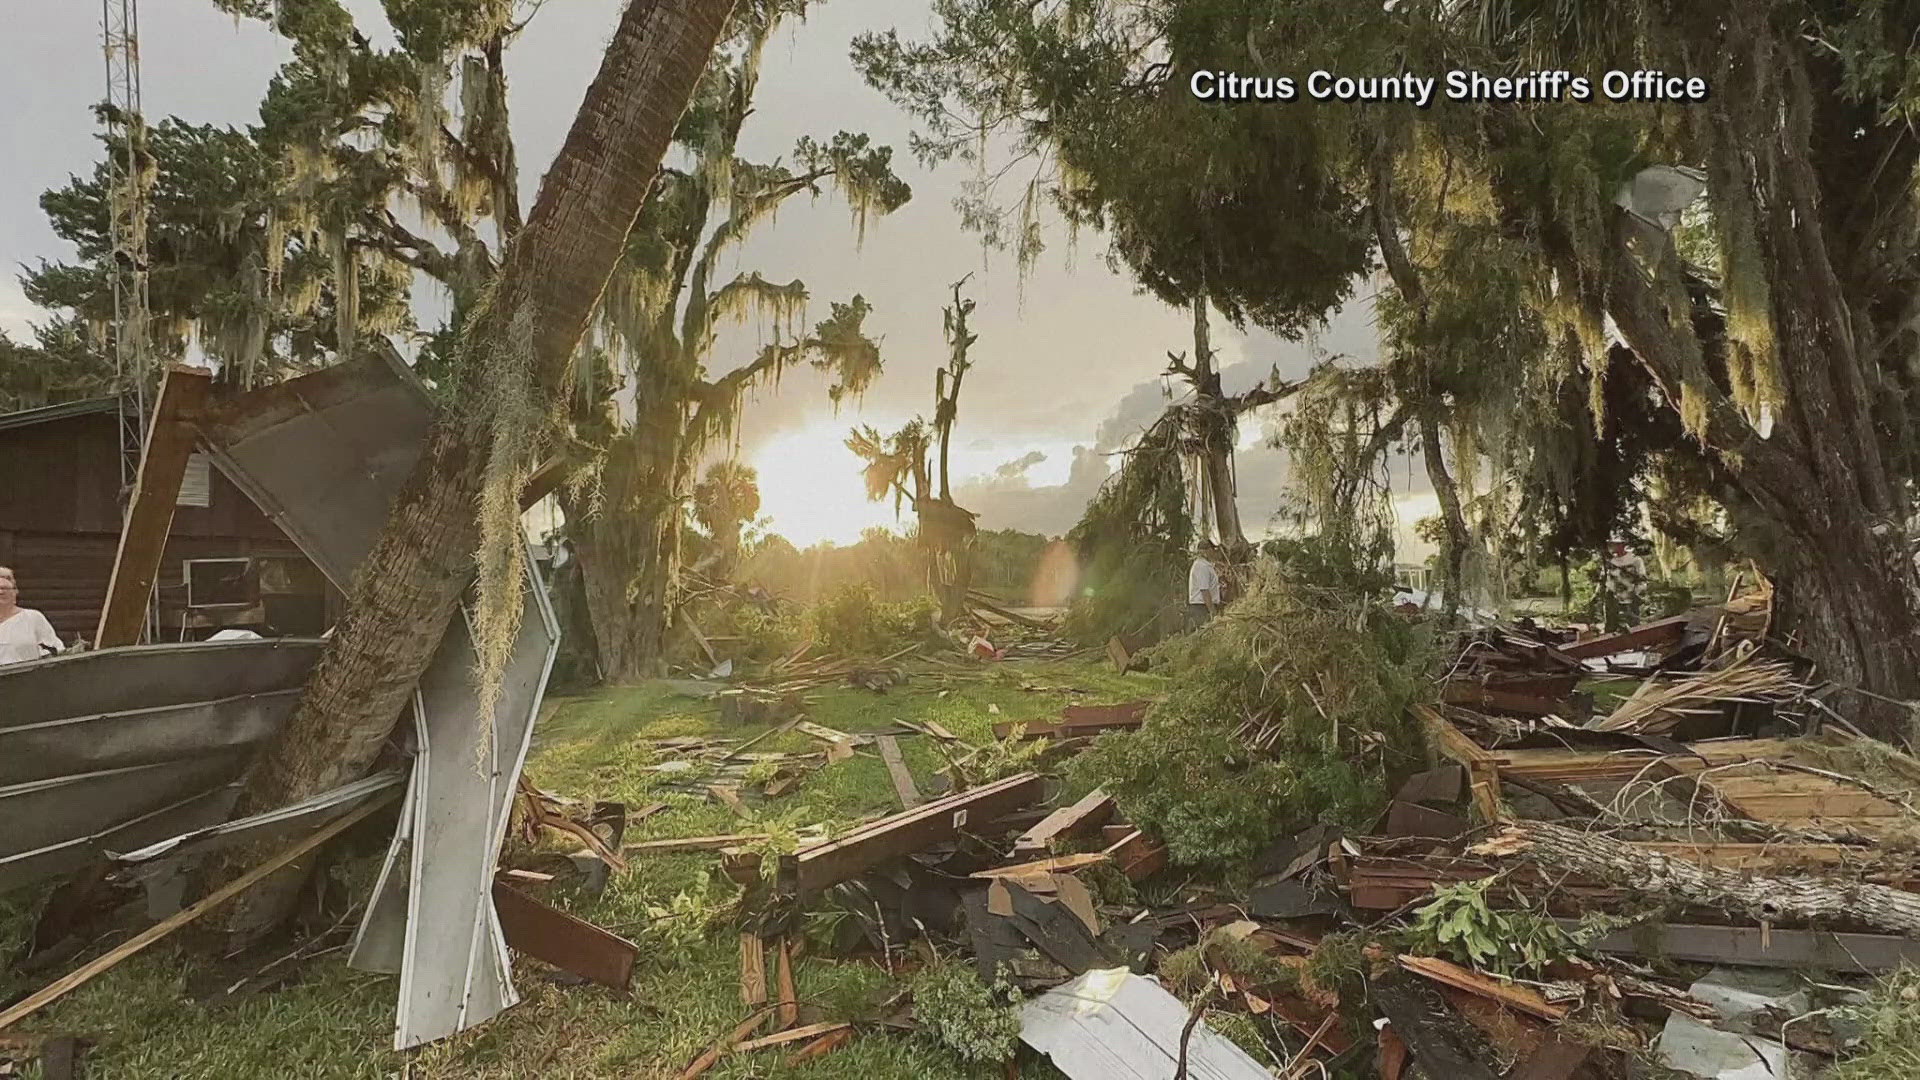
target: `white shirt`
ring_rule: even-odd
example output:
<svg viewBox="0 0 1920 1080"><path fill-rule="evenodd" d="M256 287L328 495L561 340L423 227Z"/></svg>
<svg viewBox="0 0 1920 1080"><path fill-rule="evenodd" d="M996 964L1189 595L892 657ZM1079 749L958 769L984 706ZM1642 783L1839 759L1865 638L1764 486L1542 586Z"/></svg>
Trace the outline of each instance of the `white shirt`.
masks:
<svg viewBox="0 0 1920 1080"><path fill-rule="evenodd" d="M1203 557L1196 557L1190 568L1188 582L1188 603L1193 604L1208 604L1210 594L1212 603L1217 605L1220 601L1220 580L1217 570L1211 562Z"/></svg>
<svg viewBox="0 0 1920 1080"><path fill-rule="evenodd" d="M63 647L54 629L42 613L32 609L20 608L10 617L0 622L0 664L18 663L42 658L49 654L42 646L51 646L55 651Z"/></svg>

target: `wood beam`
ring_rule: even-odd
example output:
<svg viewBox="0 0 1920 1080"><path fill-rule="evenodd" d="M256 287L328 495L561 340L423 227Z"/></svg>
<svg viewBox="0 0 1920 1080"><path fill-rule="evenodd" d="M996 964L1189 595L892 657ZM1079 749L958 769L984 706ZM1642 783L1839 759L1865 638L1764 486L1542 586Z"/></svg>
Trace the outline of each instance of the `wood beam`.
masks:
<svg viewBox="0 0 1920 1080"><path fill-rule="evenodd" d="M1044 792L1045 778L1029 772L939 799L852 830L843 837L812 846L782 858L781 879L785 891L808 895L849 879L886 860L909 855L982 826L1040 800Z"/></svg>
<svg viewBox="0 0 1920 1080"><path fill-rule="evenodd" d="M197 424L209 398L212 376L204 370L175 366L166 371L146 436L138 475L120 540L105 601L95 635L95 647L104 648L136 644L140 639L186 468L197 439Z"/></svg>

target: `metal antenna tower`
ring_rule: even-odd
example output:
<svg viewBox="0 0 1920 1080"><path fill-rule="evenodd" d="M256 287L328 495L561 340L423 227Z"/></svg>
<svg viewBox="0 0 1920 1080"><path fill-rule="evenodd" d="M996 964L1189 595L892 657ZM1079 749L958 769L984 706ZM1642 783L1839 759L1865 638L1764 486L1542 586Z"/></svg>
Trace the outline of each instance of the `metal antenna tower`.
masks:
<svg viewBox="0 0 1920 1080"><path fill-rule="evenodd" d="M148 261L147 249L148 193L151 175L142 102L138 34L138 0L102 0L102 27L107 96L103 116L109 135L108 169L111 254L109 266L114 311L113 329L119 409L123 514L130 509L143 453L152 370L149 346ZM149 622L155 612L149 604Z"/></svg>

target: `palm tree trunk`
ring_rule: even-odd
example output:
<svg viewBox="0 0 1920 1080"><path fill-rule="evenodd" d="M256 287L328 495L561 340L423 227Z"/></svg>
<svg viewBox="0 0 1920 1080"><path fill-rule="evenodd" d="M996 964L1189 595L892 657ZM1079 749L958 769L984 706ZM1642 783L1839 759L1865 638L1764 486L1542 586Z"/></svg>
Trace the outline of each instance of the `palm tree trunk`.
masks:
<svg viewBox="0 0 1920 1080"><path fill-rule="evenodd" d="M488 350L503 347L530 317L535 390L550 401L565 392L572 355L600 298L688 101L725 24L733 0L630 0L558 157L545 177L533 210L506 253L491 302L476 313L464 336L457 371L469 388L481 378L478 361ZM472 579L478 535L475 507L492 442L486 419L457 409L437 422L377 544L355 580L349 605L294 714L249 776L236 814L279 807L362 776L385 743ZM284 914L304 874L296 867L252 891L229 925L243 934L272 925ZM250 863L253 854L241 851L213 876L220 881Z"/></svg>

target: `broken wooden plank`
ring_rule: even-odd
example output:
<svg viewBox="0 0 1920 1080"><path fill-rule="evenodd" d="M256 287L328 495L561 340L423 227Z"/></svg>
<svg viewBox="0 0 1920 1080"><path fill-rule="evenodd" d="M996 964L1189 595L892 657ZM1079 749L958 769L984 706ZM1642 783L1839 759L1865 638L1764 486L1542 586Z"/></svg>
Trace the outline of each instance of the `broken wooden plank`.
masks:
<svg viewBox="0 0 1920 1080"><path fill-rule="evenodd" d="M724 785L714 784L707 787L708 793L739 816L750 819L753 815L750 810L745 806L736 790Z"/></svg>
<svg viewBox="0 0 1920 1080"><path fill-rule="evenodd" d="M1741 926L1674 924L1649 924L1610 933L1590 943L1596 951L1629 956L1660 956L1678 960L1757 967L1774 967L1872 973L1893 970L1905 964L1920 964L1920 941L1900 936ZM1576 926L1576 920L1561 920L1563 926Z"/></svg>
<svg viewBox="0 0 1920 1080"><path fill-rule="evenodd" d="M1502 813L1498 770L1495 758L1433 709L1425 705L1415 704L1411 710L1429 734L1430 738L1441 752L1466 767L1473 804L1485 822L1498 821Z"/></svg>
<svg viewBox="0 0 1920 1080"><path fill-rule="evenodd" d="M806 720L798 720L793 725L795 729L829 744L839 744L856 745L863 741L863 737L859 737Z"/></svg>
<svg viewBox="0 0 1920 1080"><path fill-rule="evenodd" d="M1567 1009L1546 1001L1544 997L1529 988L1497 980L1473 970L1438 958L1402 955L1396 959L1402 968L1430 980L1490 999L1519 1011L1550 1021L1557 1021L1567 1016Z"/></svg>
<svg viewBox="0 0 1920 1080"><path fill-rule="evenodd" d="M619 936L537 900L497 879L491 896L507 945L536 959L596 983L624 992L629 988L638 953L637 945Z"/></svg>
<svg viewBox="0 0 1920 1080"><path fill-rule="evenodd" d="M1056 809L1016 840L1015 854L1044 851L1057 841L1087 834L1107 824L1117 812L1116 801L1097 788L1070 806Z"/></svg>
<svg viewBox="0 0 1920 1080"><path fill-rule="evenodd" d="M1677 644L1684 636L1689 620L1687 616L1681 615L1641 625L1620 633L1593 638L1560 647L1559 651L1564 655L1581 660L1600 658L1624 652L1641 650L1663 645Z"/></svg>
<svg viewBox="0 0 1920 1080"><path fill-rule="evenodd" d="M838 1049L850 1041L858 1031L852 1024L846 1024L815 1039L786 1058L784 1063L790 1067L799 1063L817 1058Z"/></svg>
<svg viewBox="0 0 1920 1080"><path fill-rule="evenodd" d="M747 1007L759 1006L766 1003L769 991L765 963L765 943L757 933L748 931L739 934L740 962L741 975L740 980L742 1000Z"/></svg>
<svg viewBox="0 0 1920 1080"><path fill-rule="evenodd" d="M621 850L623 854L666 854L717 850L729 847L757 843L767 840L769 835L754 833L665 839L625 843Z"/></svg>
<svg viewBox="0 0 1920 1080"><path fill-rule="evenodd" d="M1035 773L1024 773L973 789L950 795L855 829L837 839L810 846L782 859L782 881L788 891L805 894L816 892L860 874L880 862L920 851L956 836L971 826L981 826L1038 800L1044 792L1045 780Z"/></svg>
<svg viewBox="0 0 1920 1080"><path fill-rule="evenodd" d="M911 773L905 763L896 739L890 735L881 735L877 740L879 754L888 771L897 795L904 809L911 809L922 804L923 800L918 791Z"/></svg>
<svg viewBox="0 0 1920 1080"><path fill-rule="evenodd" d="M95 634L96 648L132 645L140 640L185 473L197 438L196 423L207 402L212 381L211 371L174 365L166 371L144 440L138 471Z"/></svg>
<svg viewBox="0 0 1920 1080"><path fill-rule="evenodd" d="M676 1080L692 1080L706 1073L723 1056L732 1050L743 1040L763 1024L772 1009L770 1005L758 1009L696 1057L684 1070L677 1075Z"/></svg>
<svg viewBox="0 0 1920 1080"><path fill-rule="evenodd" d="M65 976L23 999L0 1013L0 1031L52 1003L123 961L248 889L264 878L320 846L389 803L392 795L377 796L280 852L191 905L130 938ZM399 789L390 789L395 796Z"/></svg>
<svg viewBox="0 0 1920 1080"><path fill-rule="evenodd" d="M853 1028L852 1024L844 1022L822 1022L793 1028L740 1043L735 1049L735 1053L744 1053L811 1039L844 1029Z"/></svg>
<svg viewBox="0 0 1920 1080"><path fill-rule="evenodd" d="M975 872L971 876L976 879L988 879L1033 876L1058 873L1070 873L1088 866L1109 862L1110 858L1105 852L1065 855Z"/></svg>
<svg viewBox="0 0 1920 1080"><path fill-rule="evenodd" d="M1108 731L1137 729L1143 725L1145 713L1150 703L1146 701L1136 701L1113 705L1089 706L1066 706L1057 721L1005 722L994 725L993 731L998 738L1010 738L1016 729L1024 729L1022 739L1065 738L1094 735Z"/></svg>
<svg viewBox="0 0 1920 1080"><path fill-rule="evenodd" d="M1442 689L1441 699L1444 703L1483 711L1537 717L1561 714L1568 709L1568 698L1542 696L1525 687L1490 684L1463 678L1447 680Z"/></svg>
<svg viewBox="0 0 1920 1080"><path fill-rule="evenodd" d="M1116 865L1129 880L1138 882L1152 876L1166 866L1167 852L1165 845L1148 837L1140 829L1134 829L1107 846L1102 853Z"/></svg>
<svg viewBox="0 0 1920 1080"><path fill-rule="evenodd" d="M783 937L779 943L777 955L777 986L779 1000L777 1020L781 1028L788 1028L797 1023L799 1016L799 1007L792 966L792 949L790 939Z"/></svg>

